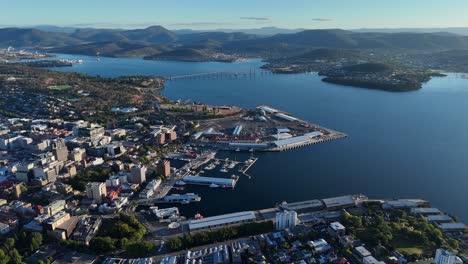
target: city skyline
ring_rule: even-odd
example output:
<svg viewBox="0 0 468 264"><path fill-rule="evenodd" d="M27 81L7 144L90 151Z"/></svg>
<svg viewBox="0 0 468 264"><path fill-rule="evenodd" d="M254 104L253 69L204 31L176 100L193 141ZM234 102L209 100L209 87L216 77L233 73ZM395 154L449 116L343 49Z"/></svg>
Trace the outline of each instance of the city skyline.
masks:
<svg viewBox="0 0 468 264"><path fill-rule="evenodd" d="M228 28L235 29L268 27L272 26L286 28L341 28L346 29L369 28L427 28L460 27L468 26L468 18L463 14L468 7L468 2L460 0L451 0L449 6L446 2L417 0L409 2L401 0L381 2L377 3L369 0L361 0L343 3L337 0L327 1L318 0L314 1L296 0L285 2L274 2L261 0L253 2L244 0L220 3L212 0L193 1L179 1L175 3L164 3L160 1L154 1L136 0L131 2L122 0L112 1L105 0L97 2L86 0L74 3L52 0L46 3L29 0L23 0L10 3L2 8L4 12L0 18L0 26L5 27L48 25L79 27L118 28L142 28L154 25L159 25L172 29L211 29Z"/></svg>

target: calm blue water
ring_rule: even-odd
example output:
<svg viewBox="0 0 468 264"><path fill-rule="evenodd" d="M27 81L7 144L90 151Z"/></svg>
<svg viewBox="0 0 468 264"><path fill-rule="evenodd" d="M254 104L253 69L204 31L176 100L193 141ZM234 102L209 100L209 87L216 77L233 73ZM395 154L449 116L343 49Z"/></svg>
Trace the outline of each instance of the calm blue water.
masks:
<svg viewBox="0 0 468 264"><path fill-rule="evenodd" d="M258 154L260 159L249 172L253 179L241 178L235 190L218 190L196 187L189 189L202 195L203 201L186 209L187 214L197 212L207 215L250 209L266 208L284 200L291 201L328 197L346 194L364 193L373 198L421 198L429 200L435 206L468 221L468 107L468 81L460 75L452 74L445 78L436 78L425 85L421 91L402 93L393 93L341 86L323 83L316 74L279 75L263 75L257 74L257 78L180 80L168 82L163 93L172 99L192 99L212 104L234 105L251 108L263 103L287 111L299 117L349 134L347 139L317 145L288 152ZM138 74L171 75L238 68L257 67L262 63L258 60L231 64L219 63L194 63L145 61L138 59L120 59L104 58L98 63L92 57L66 56L73 58L84 58L87 63L69 68L58 69L105 76L133 75Z"/></svg>

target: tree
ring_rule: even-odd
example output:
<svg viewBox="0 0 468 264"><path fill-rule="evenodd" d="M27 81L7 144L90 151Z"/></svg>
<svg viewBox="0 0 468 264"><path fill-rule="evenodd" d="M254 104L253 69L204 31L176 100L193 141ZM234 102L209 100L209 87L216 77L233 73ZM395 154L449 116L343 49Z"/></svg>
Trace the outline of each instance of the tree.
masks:
<svg viewBox="0 0 468 264"><path fill-rule="evenodd" d="M98 253L105 253L114 251L116 249L113 239L109 237L96 237L91 241L90 246L92 249Z"/></svg>
<svg viewBox="0 0 468 264"><path fill-rule="evenodd" d="M450 238L449 237L448 242L450 246L453 250L457 250L460 246L458 241L452 238Z"/></svg>
<svg viewBox="0 0 468 264"><path fill-rule="evenodd" d="M17 249L14 249L10 251L10 256L11 258L10 263L15 264L22 264L24 263L22 259L22 257L19 253Z"/></svg>
<svg viewBox="0 0 468 264"><path fill-rule="evenodd" d="M147 165L151 162L149 158L147 156L144 156L140 157L140 162L143 164Z"/></svg>
<svg viewBox="0 0 468 264"><path fill-rule="evenodd" d="M362 227L362 221L360 217L356 216L354 216L348 213L344 213L341 218L341 223L345 226L349 228L358 228Z"/></svg>
<svg viewBox="0 0 468 264"><path fill-rule="evenodd" d="M170 239L167 244L167 247L172 251L176 251L182 249L183 245L182 241L179 237L175 237L175 238Z"/></svg>
<svg viewBox="0 0 468 264"><path fill-rule="evenodd" d="M13 238L7 238L5 241L4 246L8 252L9 251L10 251L14 249L15 245L15 239Z"/></svg>
<svg viewBox="0 0 468 264"><path fill-rule="evenodd" d="M42 244L43 238L42 234L37 232L33 232L31 235L30 243L30 251L33 252L40 248L40 247Z"/></svg>
<svg viewBox="0 0 468 264"><path fill-rule="evenodd" d="M131 235L137 231L135 230L128 225L128 224L121 221L119 221L111 228L110 233L111 237L118 238L127 238L131 236L133 236Z"/></svg>
<svg viewBox="0 0 468 264"><path fill-rule="evenodd" d="M5 253L1 248L0 250L0 264L6 264L10 261L10 257L6 254Z"/></svg>
<svg viewBox="0 0 468 264"><path fill-rule="evenodd" d="M149 255L153 253L156 247L155 247L154 243L147 241L138 241L140 242L131 243L126 246L125 249L127 253L128 254L135 257L140 257Z"/></svg>

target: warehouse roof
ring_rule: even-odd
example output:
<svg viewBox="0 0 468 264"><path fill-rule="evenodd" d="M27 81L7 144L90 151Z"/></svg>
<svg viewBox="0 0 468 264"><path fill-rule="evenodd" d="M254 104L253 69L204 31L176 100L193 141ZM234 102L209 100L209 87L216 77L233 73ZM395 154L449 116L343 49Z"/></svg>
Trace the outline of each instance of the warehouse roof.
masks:
<svg viewBox="0 0 468 264"><path fill-rule="evenodd" d="M343 196L330 198L324 199L322 200L327 208L339 207L355 205L356 201L353 196L349 195L345 196Z"/></svg>
<svg viewBox="0 0 468 264"><path fill-rule="evenodd" d="M413 208L411 211L412 213L417 214L442 214L442 213L439 209L435 208Z"/></svg>
<svg viewBox="0 0 468 264"><path fill-rule="evenodd" d="M235 180L234 179L226 178L202 177L204 176L185 176L183 179L184 181L196 183L205 183L209 184L212 183L224 185L232 186L235 184Z"/></svg>
<svg viewBox="0 0 468 264"><path fill-rule="evenodd" d="M256 219L254 212L250 211L246 211L244 212L240 212L209 217L197 220L191 220L188 222L190 230L194 230L198 229L207 228L235 223L254 220Z"/></svg>
<svg viewBox="0 0 468 264"><path fill-rule="evenodd" d="M430 215L425 218L430 222L445 221L453 221L453 220L450 216L446 215Z"/></svg>
<svg viewBox="0 0 468 264"><path fill-rule="evenodd" d="M442 223L436 226L444 231L457 230L461 230L466 228L466 225L463 223Z"/></svg>
<svg viewBox="0 0 468 264"><path fill-rule="evenodd" d="M298 211L308 209L316 209L324 207L322 201L318 200L307 200L305 201L296 202L290 203L284 203L279 206L282 208L288 210Z"/></svg>

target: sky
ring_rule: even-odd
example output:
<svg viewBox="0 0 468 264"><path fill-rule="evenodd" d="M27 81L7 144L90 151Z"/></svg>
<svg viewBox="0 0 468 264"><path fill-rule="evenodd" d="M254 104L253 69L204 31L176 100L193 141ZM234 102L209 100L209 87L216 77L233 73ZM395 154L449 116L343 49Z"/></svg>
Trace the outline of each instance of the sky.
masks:
<svg viewBox="0 0 468 264"><path fill-rule="evenodd" d="M170 29L207 29L230 28L235 29L267 27L273 26L285 28L339 28L346 29L369 28L413 28L468 27L468 0L321 0L164 0L42 0L2 0L0 20L0 26L22 26L49 25L83 27L116 28L141 28L153 25L161 25Z"/></svg>

